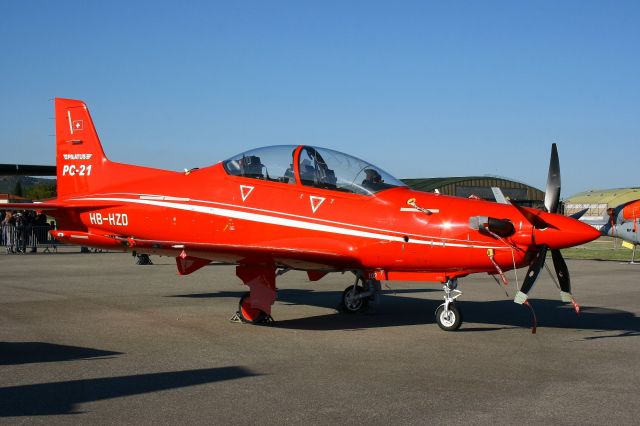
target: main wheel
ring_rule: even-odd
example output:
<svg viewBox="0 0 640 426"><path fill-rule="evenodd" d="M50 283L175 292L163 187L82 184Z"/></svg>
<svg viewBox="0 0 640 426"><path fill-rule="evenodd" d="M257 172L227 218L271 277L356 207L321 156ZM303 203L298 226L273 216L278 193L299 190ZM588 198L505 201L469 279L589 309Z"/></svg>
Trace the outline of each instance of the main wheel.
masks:
<svg viewBox="0 0 640 426"><path fill-rule="evenodd" d="M438 325L442 330L447 331L453 331L457 330L460 326L462 322L462 317L461 313L458 309L454 303L450 303L449 306L448 312L445 312L444 305L439 306L436 311L436 321Z"/></svg>
<svg viewBox="0 0 640 426"><path fill-rule="evenodd" d="M346 313L357 313L363 311L368 305L368 300L365 298L357 298L354 296L365 291L361 287L356 286L354 291L354 286L349 286L343 291L342 298L342 305Z"/></svg>
<svg viewBox="0 0 640 426"><path fill-rule="evenodd" d="M264 322L267 318L267 314L259 309L252 307L249 299L250 293L246 292L240 299L238 313L243 321L250 324L256 324Z"/></svg>

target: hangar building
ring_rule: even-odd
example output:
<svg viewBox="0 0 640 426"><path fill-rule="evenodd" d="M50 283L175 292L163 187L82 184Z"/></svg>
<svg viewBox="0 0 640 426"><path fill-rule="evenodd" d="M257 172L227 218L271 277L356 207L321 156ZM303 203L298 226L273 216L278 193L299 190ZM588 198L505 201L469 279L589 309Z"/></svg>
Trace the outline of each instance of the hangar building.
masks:
<svg viewBox="0 0 640 426"><path fill-rule="evenodd" d="M410 179L402 179L402 181L415 190L426 192L435 192L436 190L442 194L464 197L468 197L474 195L487 200L496 201L490 187L497 187L501 189L505 196L517 204L523 206L541 208L544 204L544 192L536 188L523 183L500 177L486 176L471 176L469 177L452 177L432 178Z"/></svg>

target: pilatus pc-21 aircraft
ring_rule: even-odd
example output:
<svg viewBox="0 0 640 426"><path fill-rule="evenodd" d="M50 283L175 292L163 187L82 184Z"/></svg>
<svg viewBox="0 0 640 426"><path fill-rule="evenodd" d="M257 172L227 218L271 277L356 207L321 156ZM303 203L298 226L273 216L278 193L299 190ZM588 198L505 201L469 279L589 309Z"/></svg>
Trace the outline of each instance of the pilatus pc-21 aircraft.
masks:
<svg viewBox="0 0 640 426"><path fill-rule="evenodd" d="M189 274L211 263L236 264L236 274L250 290L240 299L238 316L247 323L259 323L270 319L272 305L276 299L276 277L289 270L305 270L312 282L331 272L353 272L356 280L343 291L342 302L347 313L360 311L380 293L380 280L432 281L444 284L444 303L436 310L436 321L443 330L457 330L462 322L460 307L454 301L462 294L457 288L458 279L474 273L486 273L503 277L505 271L529 265L529 270L514 300L529 307L528 297L550 249L563 300L578 309L571 294L569 272L559 249L586 243L600 236L595 229L574 219L557 214L560 194L560 177L557 150L553 145L545 201L546 211L502 203L417 192L369 162L335 151L311 146L272 146L244 152L210 167L178 172L124 164L107 160L85 103L77 100L55 99L58 198L48 202L29 205L57 218L58 229L51 232L60 241L101 248L175 257L179 274ZM27 208L24 204L6 207Z"/></svg>

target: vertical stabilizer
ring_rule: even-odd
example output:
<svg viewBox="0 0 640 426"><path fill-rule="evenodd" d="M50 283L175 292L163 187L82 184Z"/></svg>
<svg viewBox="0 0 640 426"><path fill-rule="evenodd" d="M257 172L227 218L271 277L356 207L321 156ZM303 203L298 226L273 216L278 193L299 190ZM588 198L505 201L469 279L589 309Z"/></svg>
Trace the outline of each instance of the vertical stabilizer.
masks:
<svg viewBox="0 0 640 426"><path fill-rule="evenodd" d="M77 100L55 98L56 139L56 156L58 196L63 197L88 192L106 180L105 170L109 162L104 153L87 107L84 102Z"/></svg>

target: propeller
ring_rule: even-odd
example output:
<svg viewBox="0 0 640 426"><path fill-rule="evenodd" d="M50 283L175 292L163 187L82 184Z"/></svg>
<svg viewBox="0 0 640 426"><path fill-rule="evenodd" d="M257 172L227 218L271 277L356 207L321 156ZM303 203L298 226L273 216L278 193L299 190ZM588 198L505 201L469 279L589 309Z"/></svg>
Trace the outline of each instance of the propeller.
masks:
<svg viewBox="0 0 640 426"><path fill-rule="evenodd" d="M536 320L535 313L531 305L528 301L528 294L531 290L536 282L540 271L545 264L547 250L551 251L554 267L560 288L561 296L561 301L572 303L577 314L579 311L579 307L571 295L571 287L569 271L560 250L558 249L550 249L546 244L539 244L534 256L530 262L526 277L520 290L516 295L514 303L522 304L530 308L533 316L533 322L532 333L536 333ZM559 206L561 187L561 183L559 159L556 143L553 143L551 153L547 183L544 201L545 209L550 213L557 213ZM547 228L548 224L539 217L523 209L518 208L532 224L534 228L543 230Z"/></svg>

